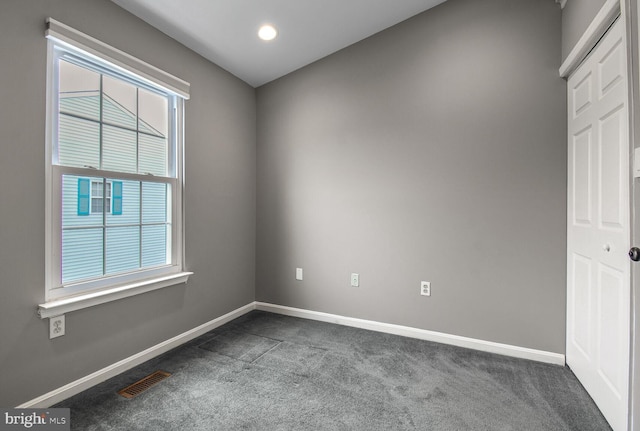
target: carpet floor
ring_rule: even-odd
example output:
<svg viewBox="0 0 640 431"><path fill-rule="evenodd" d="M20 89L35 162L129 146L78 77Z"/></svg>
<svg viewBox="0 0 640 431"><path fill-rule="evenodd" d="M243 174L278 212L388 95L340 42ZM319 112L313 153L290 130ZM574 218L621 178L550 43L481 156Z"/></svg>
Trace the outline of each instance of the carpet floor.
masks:
<svg viewBox="0 0 640 431"><path fill-rule="evenodd" d="M570 430L583 431L611 429L587 393L568 368L348 327L257 311L253 311L186 344L60 403L56 407L70 407L72 430L156 431L315 430L416 430L455 431L472 430L555 431ZM157 370L169 372L171 376L132 399L123 398L115 392Z"/></svg>

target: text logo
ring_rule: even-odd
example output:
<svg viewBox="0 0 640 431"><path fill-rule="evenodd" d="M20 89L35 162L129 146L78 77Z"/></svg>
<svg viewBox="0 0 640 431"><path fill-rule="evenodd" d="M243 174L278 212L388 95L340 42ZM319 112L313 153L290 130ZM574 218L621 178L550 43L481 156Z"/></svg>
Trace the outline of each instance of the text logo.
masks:
<svg viewBox="0 0 640 431"><path fill-rule="evenodd" d="M66 408L53 408L49 409L0 409L0 431L30 430L37 431L70 431L70 409Z"/></svg>

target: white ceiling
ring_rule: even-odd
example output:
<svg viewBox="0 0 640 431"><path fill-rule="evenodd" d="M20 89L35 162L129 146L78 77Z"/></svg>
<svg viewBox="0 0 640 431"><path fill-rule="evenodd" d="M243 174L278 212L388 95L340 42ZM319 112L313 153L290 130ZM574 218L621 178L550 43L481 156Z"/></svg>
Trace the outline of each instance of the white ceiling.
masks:
<svg viewBox="0 0 640 431"><path fill-rule="evenodd" d="M112 1L251 85L256 87L282 76L400 22L445 1L441 0L112 0ZM280 35L274 40L266 43L257 37L258 28L265 23L274 24Z"/></svg>

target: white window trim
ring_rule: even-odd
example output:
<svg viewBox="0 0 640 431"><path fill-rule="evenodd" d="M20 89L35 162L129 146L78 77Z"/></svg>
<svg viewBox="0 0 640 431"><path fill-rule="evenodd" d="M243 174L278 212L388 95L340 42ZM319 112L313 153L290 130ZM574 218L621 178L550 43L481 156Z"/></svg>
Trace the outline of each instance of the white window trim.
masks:
<svg viewBox="0 0 640 431"><path fill-rule="evenodd" d="M111 288L63 298L38 305L37 315L42 319L58 316L66 313L125 298L163 288L179 284L186 283L192 272L180 272L178 273L141 281Z"/></svg>
<svg viewBox="0 0 640 431"><path fill-rule="evenodd" d="M65 45L74 50L78 50L101 61L106 61L118 67L127 73L132 73L146 80L154 86L160 86L184 99L189 99L190 84L187 82L115 48L72 28L49 17L46 21L45 37L55 40L58 44Z"/></svg>
<svg viewBox="0 0 640 431"><path fill-rule="evenodd" d="M46 172L46 181L45 214L46 218L45 235L46 258L45 263L45 302L38 305L37 312L42 319L147 292L172 285L186 283L192 272L185 271L184 250L184 207L183 203L184 183L184 168L183 164L184 148L184 100L189 98L189 84L127 54L75 30L48 17L46 35L48 40L47 83ZM53 140L57 134L54 120L57 109L54 105L55 98L51 90L57 75L54 66L55 46L61 46L66 50L90 57L101 63L111 63L127 73L137 75L148 81L153 87L161 87L171 94L178 95L174 113L178 124L182 125L182 131L171 130L177 143L176 161L177 177L172 184L175 190L179 188L179 193L172 193L173 208L171 222L173 226L171 242L174 246L172 250L171 265L143 272L148 278L142 279L134 273L127 277L119 279L118 284L114 284L109 278L103 278L87 289L78 290L73 285L60 289L54 281L60 273L60 254L55 250L56 244L60 244L55 235L60 235L59 217L54 216L55 210L60 204L54 194L56 178L56 167L52 162ZM118 178L126 177L121 173L117 173ZM153 176L144 181L154 181Z"/></svg>

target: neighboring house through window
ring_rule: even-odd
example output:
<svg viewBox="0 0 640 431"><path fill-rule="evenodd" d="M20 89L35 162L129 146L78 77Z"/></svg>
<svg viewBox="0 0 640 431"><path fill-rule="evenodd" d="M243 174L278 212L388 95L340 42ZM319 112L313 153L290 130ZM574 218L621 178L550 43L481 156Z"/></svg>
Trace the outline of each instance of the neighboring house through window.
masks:
<svg viewBox="0 0 640 431"><path fill-rule="evenodd" d="M184 91L176 91L174 82L184 87L185 83L57 22L49 19L49 122L47 150L49 162L47 166L51 205L48 212L48 274L47 301L83 292L145 282L169 275L184 275L182 241L182 118ZM162 79L173 78L169 86L158 78L153 78L154 73ZM97 55L95 51L106 52L105 56ZM70 43L70 37L79 43Z"/></svg>

